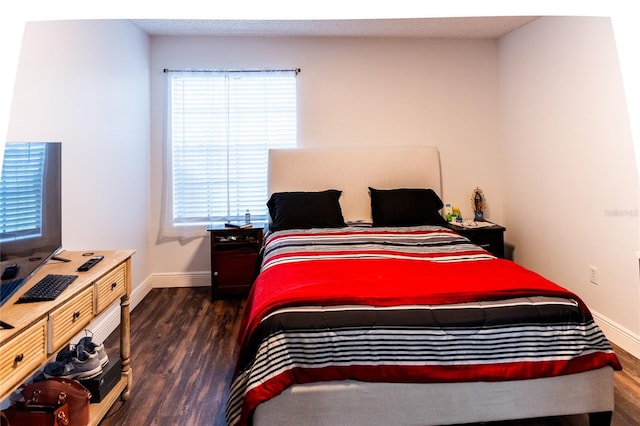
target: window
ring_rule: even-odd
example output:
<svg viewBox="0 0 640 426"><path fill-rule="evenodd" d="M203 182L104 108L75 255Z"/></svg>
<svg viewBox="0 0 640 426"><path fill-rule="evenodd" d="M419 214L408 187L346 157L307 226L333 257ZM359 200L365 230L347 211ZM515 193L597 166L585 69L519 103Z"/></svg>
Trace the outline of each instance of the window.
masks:
<svg viewBox="0 0 640 426"><path fill-rule="evenodd" d="M166 186L165 235L186 236L196 228L201 235L205 229L203 225L212 223L244 220L245 212L250 210L252 221L267 221L267 162L268 148L295 148L297 134L296 71L168 71L167 153L169 182Z"/></svg>

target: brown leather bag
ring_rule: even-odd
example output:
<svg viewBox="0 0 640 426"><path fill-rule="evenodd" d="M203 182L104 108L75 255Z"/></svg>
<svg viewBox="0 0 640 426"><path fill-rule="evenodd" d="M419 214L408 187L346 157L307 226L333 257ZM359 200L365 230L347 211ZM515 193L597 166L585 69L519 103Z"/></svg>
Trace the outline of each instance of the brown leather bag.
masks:
<svg viewBox="0 0 640 426"><path fill-rule="evenodd" d="M63 378L52 378L39 381L33 382L24 386L22 392L25 401L29 401L33 404L54 405L57 403L67 403L69 408L69 426L85 426L89 424L90 420L90 404L91 394L78 380Z"/></svg>
<svg viewBox="0 0 640 426"><path fill-rule="evenodd" d="M29 402L16 402L10 407L2 411L2 426L70 426L69 409L69 405L65 403L61 405L42 405Z"/></svg>

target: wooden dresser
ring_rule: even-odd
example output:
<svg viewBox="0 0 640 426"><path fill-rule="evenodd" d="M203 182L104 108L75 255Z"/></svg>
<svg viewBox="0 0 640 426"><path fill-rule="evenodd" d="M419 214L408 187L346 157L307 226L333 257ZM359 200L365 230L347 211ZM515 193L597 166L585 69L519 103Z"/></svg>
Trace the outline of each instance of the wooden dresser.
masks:
<svg viewBox="0 0 640 426"><path fill-rule="evenodd" d="M118 398L128 399L131 388L130 343L130 322L131 264L132 250L96 251L90 255L103 255L104 259L87 272L78 272L77 268L89 259L87 252L63 252L58 255L70 262L50 261L41 267L28 283L0 308L0 319L15 328L9 329L0 329L0 400L4 400L36 373L75 337L85 329L94 318L120 302L120 343L121 379L107 397L99 403L91 404L91 425L97 425ZM14 303L20 296L47 274L71 274L79 276L64 292L53 301L22 304Z"/></svg>

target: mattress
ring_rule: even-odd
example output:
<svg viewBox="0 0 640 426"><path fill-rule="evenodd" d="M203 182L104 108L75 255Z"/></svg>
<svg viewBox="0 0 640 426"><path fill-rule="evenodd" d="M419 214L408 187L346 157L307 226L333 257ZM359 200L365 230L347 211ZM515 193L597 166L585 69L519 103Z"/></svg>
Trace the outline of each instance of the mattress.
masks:
<svg viewBox="0 0 640 426"><path fill-rule="evenodd" d="M499 259L447 228L438 226L418 227L295 229L271 233L266 238L261 272L248 298L238 340L238 357L227 406L227 420L230 425L250 423L255 409L295 385L348 381L368 383L459 383L516 381L573 375L606 367L621 368L606 338L594 321L586 305L577 295L535 273L507 260Z"/></svg>
<svg viewBox="0 0 640 426"><path fill-rule="evenodd" d="M613 380L613 371L611 367L603 367L598 369L575 374L536 379L492 382L422 383L401 383L363 382L354 380L319 382L294 385L275 397L259 405L253 416L252 423L257 426L267 425L292 424L292 419L305 419L294 422L308 426L334 426L338 425L361 426L377 425L418 426L475 423L591 413L610 412L614 409Z"/></svg>

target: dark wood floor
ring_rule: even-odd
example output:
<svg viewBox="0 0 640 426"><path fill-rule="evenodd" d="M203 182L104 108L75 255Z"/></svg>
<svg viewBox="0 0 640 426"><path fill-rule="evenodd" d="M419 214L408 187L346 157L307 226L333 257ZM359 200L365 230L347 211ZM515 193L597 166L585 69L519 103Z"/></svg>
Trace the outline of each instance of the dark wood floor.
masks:
<svg viewBox="0 0 640 426"><path fill-rule="evenodd" d="M232 373L235 339L244 300L226 300L210 302L208 288L196 288L168 288L152 290L132 313L131 348L133 379L131 398L125 402L117 402L101 425L173 425L192 426L209 425L224 426L224 406ZM616 372L615 383L615 396L616 408L612 422L613 426L640 425L640 362L617 347L617 352L624 368L623 372ZM586 416L567 416L556 418L538 419L513 422L499 422L491 425L521 425L525 426L559 425L576 426L589 424ZM119 336L117 330L104 342L110 356L117 356Z"/></svg>

